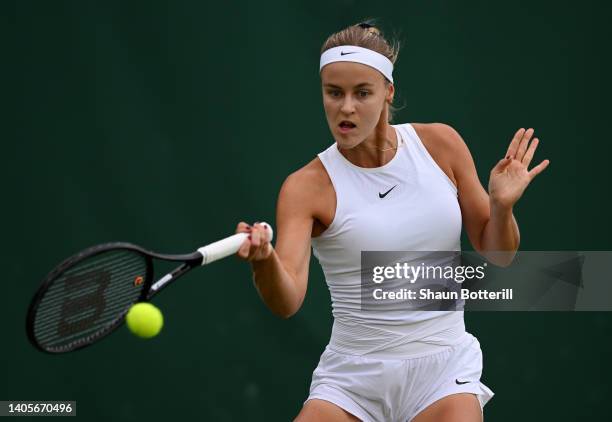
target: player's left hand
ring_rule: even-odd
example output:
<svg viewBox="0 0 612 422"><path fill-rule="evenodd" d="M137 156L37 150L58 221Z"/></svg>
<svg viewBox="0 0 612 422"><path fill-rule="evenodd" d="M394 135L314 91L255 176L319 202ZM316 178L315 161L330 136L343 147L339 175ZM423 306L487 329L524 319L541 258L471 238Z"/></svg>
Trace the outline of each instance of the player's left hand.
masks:
<svg viewBox="0 0 612 422"><path fill-rule="evenodd" d="M506 157L499 161L490 173L489 185L488 189L491 203L502 208L510 209L517 202L530 182L549 165L549 160L544 160L536 166L529 170L528 169L539 142L538 138L531 139L535 130L531 128L527 130L521 128L515 134L507 150Z"/></svg>

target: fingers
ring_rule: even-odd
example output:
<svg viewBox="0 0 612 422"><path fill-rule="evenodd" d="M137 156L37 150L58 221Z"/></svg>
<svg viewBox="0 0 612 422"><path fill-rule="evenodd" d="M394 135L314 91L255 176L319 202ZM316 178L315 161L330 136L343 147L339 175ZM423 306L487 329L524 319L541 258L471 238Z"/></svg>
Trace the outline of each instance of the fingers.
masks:
<svg viewBox="0 0 612 422"><path fill-rule="evenodd" d="M250 238L251 242L250 259L264 259L268 257L271 251L270 236L267 225L263 223L255 223L252 229Z"/></svg>
<svg viewBox="0 0 612 422"><path fill-rule="evenodd" d="M241 221L237 226L235 232L238 233L244 232L248 232L251 230L251 226L250 225L246 223Z"/></svg>
<svg viewBox="0 0 612 422"><path fill-rule="evenodd" d="M530 178L530 180L532 180L545 169L547 168L550 162L546 159L536 166L528 173Z"/></svg>
<svg viewBox="0 0 612 422"><path fill-rule="evenodd" d="M522 138L525 133L525 129L524 128L520 128L514 135L514 136L508 148L506 155L512 158L514 158L518 149L520 142Z"/></svg>
<svg viewBox="0 0 612 422"><path fill-rule="evenodd" d="M249 238L245 239L237 253L239 257L244 259L248 259L251 246L251 243L249 239L247 239Z"/></svg>
<svg viewBox="0 0 612 422"><path fill-rule="evenodd" d="M494 167L491 171L491 173L499 173L503 172L508 165L513 161L510 157L506 156L506 157L500 160Z"/></svg>
<svg viewBox="0 0 612 422"><path fill-rule="evenodd" d="M262 223L256 223L252 226L241 222L237 228L237 232L244 232L249 233L249 236L245 239L238 252L238 256L249 261L266 258L271 251L270 236L267 225Z"/></svg>
<svg viewBox="0 0 612 422"><path fill-rule="evenodd" d="M508 148L506 155L518 160L522 160L530 140L534 133L534 129L530 128L526 130L524 128L520 128L514 135L512 140Z"/></svg>
<svg viewBox="0 0 612 422"><path fill-rule="evenodd" d="M534 138L532 142L530 143L529 147L525 153L522 160L522 163L528 168L534 155L536 149L539 143L539 139L538 138Z"/></svg>
<svg viewBox="0 0 612 422"><path fill-rule="evenodd" d="M247 259L250 247L250 242L247 238L243 243L237 253L239 257ZM236 228L235 233L250 233L252 227L246 223L241 221Z"/></svg>
<svg viewBox="0 0 612 422"><path fill-rule="evenodd" d="M515 157L516 160L522 161L526 151L531 138L533 136L534 130L531 128L524 133L517 150Z"/></svg>

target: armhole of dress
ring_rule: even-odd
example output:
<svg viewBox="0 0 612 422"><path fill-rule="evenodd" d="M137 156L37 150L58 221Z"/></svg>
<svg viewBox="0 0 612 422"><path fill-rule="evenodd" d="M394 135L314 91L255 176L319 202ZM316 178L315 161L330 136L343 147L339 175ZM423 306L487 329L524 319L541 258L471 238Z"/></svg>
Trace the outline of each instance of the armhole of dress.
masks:
<svg viewBox="0 0 612 422"><path fill-rule="evenodd" d="M331 176L329 167L329 164L325 162L330 158L324 155L329 154L329 150L322 153L318 154L318 157L321 162L326 173L332 185L336 199L336 206L334 212L334 216L330 224L320 235L312 239L321 239L325 237L330 235L336 228L339 215L340 207L340 200L337 187L333 177ZM332 148L336 149L336 144L332 145Z"/></svg>
<svg viewBox="0 0 612 422"><path fill-rule="evenodd" d="M408 124L402 125L411 134L410 138L416 139L415 140L416 147L420 149L422 153L434 168L442 177L448 184L452 191L457 197L458 191L457 187L448 176L442 169L431 155L421 140L411 123L406 123Z"/></svg>

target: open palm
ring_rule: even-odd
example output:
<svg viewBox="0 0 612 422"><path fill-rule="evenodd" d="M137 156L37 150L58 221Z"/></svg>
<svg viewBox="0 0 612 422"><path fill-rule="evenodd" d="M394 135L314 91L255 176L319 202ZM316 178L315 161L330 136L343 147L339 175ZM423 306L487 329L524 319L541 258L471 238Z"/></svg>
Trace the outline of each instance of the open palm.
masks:
<svg viewBox="0 0 612 422"><path fill-rule="evenodd" d="M489 193L491 202L500 206L510 208L517 202L530 182L549 165L549 160L543 160L541 163L529 170L528 169L539 142L538 138L530 139L535 131L531 128L527 130L521 128L515 134L508 148L505 158L499 161L490 173L489 186Z"/></svg>

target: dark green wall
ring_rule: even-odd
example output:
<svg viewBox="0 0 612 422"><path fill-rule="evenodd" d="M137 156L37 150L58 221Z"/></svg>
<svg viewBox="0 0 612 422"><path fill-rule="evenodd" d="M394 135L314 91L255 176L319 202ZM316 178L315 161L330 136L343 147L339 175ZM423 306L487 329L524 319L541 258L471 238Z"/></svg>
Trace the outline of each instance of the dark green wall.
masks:
<svg viewBox="0 0 612 422"><path fill-rule="evenodd" d="M112 240L130 241L161 252L182 253L232 232L238 221L274 220L276 196L283 179L332 142L321 105L318 72L318 51L327 34L367 17L379 17L387 32L398 31L404 44L394 75L401 109L395 122L444 122L456 127L471 148L483 185L517 127L534 127L541 142L536 161L549 157L551 165L529 188L514 211L520 224L523 250L612 250L609 189L611 151L609 129L611 9L605 2L369 1L312 0L287 2L77 2L18 1L2 3L3 40L7 43L3 72L5 131L2 141L3 236L1 257L3 274L0 400L77 400L78 417L88 420L168 420L174 415L214 421L245 420L279 421L292 419L306 398L310 377L329 336L331 325L329 296L319 267L312 264L309 290L303 309L288 322L275 318L264 308L251 284L248 266L231 258L186 277L155 300L167 318L163 334L148 343L136 339L123 330L94 347L66 356L46 356L27 344L24 327L25 309L40 280L58 261L86 246ZM497 394L485 409L488 421L582 421L582 414L603 413L612 388L610 366L612 315L603 313L466 313L467 329L479 338L484 352L484 380Z"/></svg>

